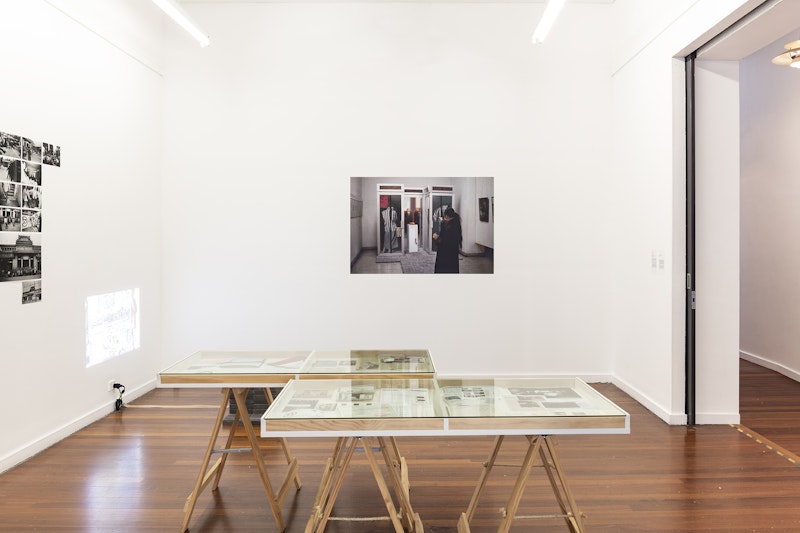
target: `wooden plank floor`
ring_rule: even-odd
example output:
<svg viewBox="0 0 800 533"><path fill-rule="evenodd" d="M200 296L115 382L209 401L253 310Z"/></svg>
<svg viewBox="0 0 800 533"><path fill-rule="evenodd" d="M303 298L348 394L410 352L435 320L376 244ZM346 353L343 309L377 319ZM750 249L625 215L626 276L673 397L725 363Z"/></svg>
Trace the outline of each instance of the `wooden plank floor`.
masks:
<svg viewBox="0 0 800 533"><path fill-rule="evenodd" d="M795 454L800 454L800 383L753 363L741 360L740 365L740 404L741 424L760 434Z"/></svg>
<svg viewBox="0 0 800 533"><path fill-rule="evenodd" d="M599 384L595 386L632 416L632 435L557 437L559 455L590 533L800 532L800 469L792 460L792 451L800 453L800 384L746 362L742 363L742 422L749 430L726 425L685 427L668 426L612 385ZM0 477L0 532L53 532L96 533L177 532L181 522L183 504L195 480L219 398L219 391L196 389L156 389L120 411L80 431ZM409 464L412 489L411 497L428 533L455 533L458 516L465 509L491 444L491 438L456 438L398 439L401 450ZM276 532L256 469L240 454L229 459L218 493L204 492L190 524L191 533ZM299 460L304 488L290 495L284 507L288 533L303 532L325 460L333 447L333 439L292 439L292 448ZM359 456L336 504L335 515L381 514L382 506L364 458ZM473 524L475 533L494 531L514 476L496 469ZM521 514L555 512L554 502L538 468L525 492ZM333 533L391 532L389 524L333 522L327 530ZM518 521L512 531L567 532L562 520ZM280 448L270 439L262 445L269 465L282 463ZM525 443L510 438L508 452L521 450ZM780 445L784 451L754 438L752 431ZM165 408L135 407L156 404ZM275 468L276 481L282 470Z"/></svg>

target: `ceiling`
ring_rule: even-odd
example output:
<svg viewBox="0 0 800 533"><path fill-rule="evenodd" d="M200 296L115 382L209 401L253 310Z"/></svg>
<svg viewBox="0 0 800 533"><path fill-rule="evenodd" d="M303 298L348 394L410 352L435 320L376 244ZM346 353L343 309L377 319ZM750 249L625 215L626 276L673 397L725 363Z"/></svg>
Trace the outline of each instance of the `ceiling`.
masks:
<svg viewBox="0 0 800 533"><path fill-rule="evenodd" d="M800 0L766 0L765 2L699 49L697 58L701 60L738 61L772 43L777 39L795 30L798 34L792 39L800 39ZM430 3L456 3L464 1L492 3L519 3L544 4L548 0L355 0L367 3L371 2L380 3L414 3L422 1ZM178 0L184 4L236 4L240 3L259 4L294 2L302 3L310 1L335 3L342 0ZM568 0L576 4L613 4L616 0ZM781 53L783 49L776 49L775 54Z"/></svg>
<svg viewBox="0 0 800 533"><path fill-rule="evenodd" d="M544 4L548 0L354 0L366 3L372 2L379 3L418 3L423 1L427 3L455 3L468 1L470 3L519 3ZM182 4L227 4L244 3L255 4L278 3L285 3L291 0L177 0ZM579 4L612 4L616 0L568 0L572 3ZM298 3L315 1L316 2L325 0L293 0ZM326 0L331 3L349 0Z"/></svg>
<svg viewBox="0 0 800 533"><path fill-rule="evenodd" d="M777 39L793 31L797 30L800 25L800 3L796 0L773 0L764 3L700 49L696 58L703 60L737 61L742 59L772 43ZM780 48L775 51L776 56L784 50ZM797 34L793 39L800 39L800 30Z"/></svg>

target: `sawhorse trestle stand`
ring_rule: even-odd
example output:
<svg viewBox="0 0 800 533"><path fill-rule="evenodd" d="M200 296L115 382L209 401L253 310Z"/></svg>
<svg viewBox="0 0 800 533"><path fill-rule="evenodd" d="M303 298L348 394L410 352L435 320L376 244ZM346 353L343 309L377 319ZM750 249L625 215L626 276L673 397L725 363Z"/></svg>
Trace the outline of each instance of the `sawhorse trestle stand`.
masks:
<svg viewBox="0 0 800 533"><path fill-rule="evenodd" d="M185 516L179 532L186 532L199 495L211 484L212 491L216 491L229 453L251 452L259 472L278 531L283 532L286 527L281 510L293 481L298 491L302 486L298 473L298 464L291 452L285 438L279 439L288 467L286 475L278 491L274 490L269 478L259 445L258 439L249 418L246 402L249 388L222 388L223 396L212 432L193 491L187 498L184 508ZM228 435L225 447L219 450L215 447L232 394L237 407ZM232 448L233 440L241 420L250 447ZM274 399L269 388L265 388L264 392L269 404ZM213 454L222 454L210 468L208 468Z"/></svg>
<svg viewBox="0 0 800 533"><path fill-rule="evenodd" d="M497 533L507 533L515 519L563 518L572 533L585 533L583 518L568 486L564 472L558 460L552 436L542 435L529 435L524 437L529 441L525 456L521 465L500 464L496 461L505 436L501 435L495 438L493 449L483 466L482 472L466 512L461 514L458 524L458 533L470 533L470 524L490 473L495 466L519 468L518 475L506 507L501 510L501 519ZM517 516L517 511L532 468L535 464L537 457L541 460L541 464L548 478L556 500L561 510L561 514Z"/></svg>
<svg viewBox="0 0 800 533"><path fill-rule="evenodd" d="M410 500L410 489L406 463L404 458L400 456L395 437L339 437L337 441L332 457L328 459L309 520L304 533L322 533L329 521L337 520L348 521L369 521L390 520L396 533L408 532L415 533L424 533L419 515L414 512ZM331 517L332 510L346 473L359 442L360 442L387 510L389 516L369 517ZM394 504L392 494L381 471L381 466L374 450L380 450L399 509Z"/></svg>

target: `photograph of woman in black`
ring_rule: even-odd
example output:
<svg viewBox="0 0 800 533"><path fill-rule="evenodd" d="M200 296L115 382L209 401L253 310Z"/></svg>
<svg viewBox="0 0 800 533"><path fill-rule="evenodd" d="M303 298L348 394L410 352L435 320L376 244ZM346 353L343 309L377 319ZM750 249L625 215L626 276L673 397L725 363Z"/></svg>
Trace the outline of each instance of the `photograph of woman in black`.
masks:
<svg viewBox="0 0 800 533"><path fill-rule="evenodd" d="M462 243L462 230L460 217L451 206L445 210L444 219L441 225L440 233L434 233L432 237L437 242L437 253L435 263L434 273L459 273L459 253Z"/></svg>

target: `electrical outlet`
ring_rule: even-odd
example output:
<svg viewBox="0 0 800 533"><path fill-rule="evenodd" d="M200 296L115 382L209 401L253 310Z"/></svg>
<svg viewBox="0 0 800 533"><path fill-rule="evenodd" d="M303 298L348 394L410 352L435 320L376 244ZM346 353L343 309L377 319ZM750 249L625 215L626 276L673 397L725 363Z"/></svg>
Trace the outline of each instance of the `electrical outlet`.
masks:
<svg viewBox="0 0 800 533"><path fill-rule="evenodd" d="M117 382L115 379L110 379L112 380L108 381L107 387L107 391L110 392L114 391L113 385Z"/></svg>

